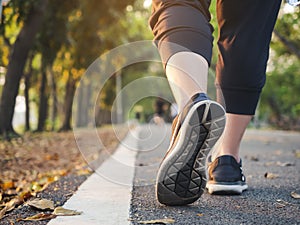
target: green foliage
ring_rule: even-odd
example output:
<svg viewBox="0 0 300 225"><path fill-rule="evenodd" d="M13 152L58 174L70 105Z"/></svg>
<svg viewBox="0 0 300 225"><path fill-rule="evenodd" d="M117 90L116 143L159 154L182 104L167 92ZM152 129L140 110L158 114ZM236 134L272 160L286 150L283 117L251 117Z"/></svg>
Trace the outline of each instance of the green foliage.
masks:
<svg viewBox="0 0 300 225"><path fill-rule="evenodd" d="M140 40L151 40L153 36L148 26L148 19L150 15L150 8L143 8L143 0L127 0L123 1L115 0L91 0L85 1L75 0L69 1L49 0L42 27L37 36L35 46L31 53L34 55L30 95L31 102L37 102L38 96L41 59L50 67L54 74L57 89L58 105L61 109L64 104L67 84L71 82L73 84L79 81L84 72L92 62L105 52L123 44ZM299 59L287 44L275 36L272 41L267 83L263 92L260 107L260 113L261 117L277 127L288 129L300 129L300 105L298 96L300 96L300 66ZM38 0L12 0L3 8L3 18L0 28L0 66L7 67L9 60L9 55L11 51L11 45L15 42L17 35L24 24L31 8L37 4ZM296 50L300 51L300 9L298 6L293 13L281 13L277 22L276 29ZM140 63L126 67L121 72L122 76L122 86L125 87L133 81L151 75L164 77L162 66L157 63ZM100 104L103 109L109 109L113 103L115 95L115 77L106 83L100 98ZM216 46L217 32L216 12L215 8L216 0L213 0L211 5L212 19L211 23L215 29L214 34L214 49L212 61L212 65L215 65L217 58L217 50ZM143 108L145 114L153 114L153 104L154 98L147 98L136 103ZM164 95L170 95L169 87L160 87ZM139 95L144 90L135 90L127 95ZM60 109L59 114L63 116L64 112ZM213 66L210 72L213 73ZM125 96L130 98L133 96Z"/></svg>
<svg viewBox="0 0 300 225"><path fill-rule="evenodd" d="M47 65L51 65L55 59L58 52L62 46L68 44L68 39L67 35L68 29L68 22L69 16L78 6L78 1L74 0L72 2L68 1L50 0L48 4L48 9L46 15L44 16L44 20L42 28L38 35L37 40L36 46L38 51L43 55L43 59L45 60Z"/></svg>
<svg viewBox="0 0 300 225"><path fill-rule="evenodd" d="M39 93L40 79L39 80L41 66L47 66L47 74L50 70L53 72L57 90L58 107L63 106L66 98L64 96L68 95L66 87L76 84L84 72L92 62L105 52L121 44L135 39L138 40L145 38L139 32L144 21L147 29L147 19L145 15L139 17L139 28L131 25L135 20L130 17L128 9L133 6L136 1L132 0L119 1L117 0L62 1L54 0L49 0L46 13L44 15L43 25L36 38L35 46L30 55L34 55L32 65L27 65L28 68L32 68L30 97L31 101L37 102ZM0 54L1 58L0 65L5 67L8 63L11 47L15 41L16 37L26 20L29 12L39 2L35 0L22 1L12 0L4 7L2 23L0 29ZM106 96L114 97L114 82L109 81ZM107 106L111 105L111 99L104 99L103 104ZM132 28L130 35L126 31L125 27ZM59 113L63 116L64 112L60 110ZM136 4L141 6L142 1ZM28 69L23 73L27 74ZM48 74L48 78L53 77ZM140 6L137 11L142 9Z"/></svg>
<svg viewBox="0 0 300 225"><path fill-rule="evenodd" d="M13 14L12 14L6 19L11 20L12 20L13 16L16 15L17 15L17 20L15 21L19 24L23 22L26 20L29 13L32 8L36 6L37 3L38 5L38 1L34 0L18 1L20 0L12 0L8 2L8 7L11 7L13 10Z"/></svg>
<svg viewBox="0 0 300 225"><path fill-rule="evenodd" d="M269 69L267 77L267 82L262 95L260 107L260 113L269 123L277 128L286 129L300 129L300 103L299 99L300 93L300 58L295 53L295 51L300 52L300 26L299 22L300 18L300 7L295 8L295 12L289 13L282 13L279 17L275 28L277 32L285 38L288 42L284 43L275 35L271 44L272 49L270 56ZM290 50L293 45L294 51Z"/></svg>
<svg viewBox="0 0 300 225"><path fill-rule="evenodd" d="M295 11L290 13L284 13L283 9L277 21L275 29L282 35L289 40L289 42L299 50L300 48L300 25L299 21L300 17L300 7L295 7ZM274 40L271 45L273 50L275 50L277 55L289 55L293 54L286 46L276 40L272 39Z"/></svg>

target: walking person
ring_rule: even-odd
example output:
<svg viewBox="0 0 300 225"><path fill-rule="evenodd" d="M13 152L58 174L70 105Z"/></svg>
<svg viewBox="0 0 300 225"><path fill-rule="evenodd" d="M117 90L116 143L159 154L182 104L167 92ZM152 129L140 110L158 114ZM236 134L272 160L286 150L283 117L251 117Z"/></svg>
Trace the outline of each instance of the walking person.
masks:
<svg viewBox="0 0 300 225"><path fill-rule="evenodd" d="M241 141L246 128L254 114L266 77L266 67L269 55L269 46L273 30L282 0L246 0L242 1L234 0L217 0L217 18L219 30L218 37L218 58L216 69L217 102L210 100L207 94L207 80L208 70L211 62L213 39L212 35L213 29L210 23L210 0L153 0L150 22L156 44L160 53L168 80L178 106L179 115L173 120L171 144L158 170L156 188L157 198L160 203L167 205L182 205L189 204L197 200L202 194L206 187L209 193L239 194L248 188L242 170L242 164L239 154ZM222 134L216 157L208 157L208 176L206 179L206 170L205 166L207 156Z"/></svg>

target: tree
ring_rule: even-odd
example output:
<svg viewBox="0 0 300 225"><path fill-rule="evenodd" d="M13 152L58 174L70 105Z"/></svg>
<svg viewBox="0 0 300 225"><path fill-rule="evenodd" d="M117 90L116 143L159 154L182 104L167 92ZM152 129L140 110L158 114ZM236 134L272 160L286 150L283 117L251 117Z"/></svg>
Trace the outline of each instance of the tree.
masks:
<svg viewBox="0 0 300 225"><path fill-rule="evenodd" d="M121 21L127 6L135 1L133 0L122 1L112 0L92 0L88 1L81 1L78 13L82 16L77 20L70 24L70 35L73 41L68 48L71 53L72 65L73 69L69 72L65 90L66 89L64 105L64 118L61 130L67 130L71 129L71 120L73 100L77 84L85 69L105 51L110 49L116 46L116 40L120 40L122 36L115 36L108 35L107 31L112 27L117 26L118 21Z"/></svg>
<svg viewBox="0 0 300 225"><path fill-rule="evenodd" d="M32 76L33 72L33 60L34 54L32 54L29 56L28 63L29 67L29 70L26 74L25 72L24 78L25 90L24 88L25 105L26 109L25 116L25 131L29 131L30 129L30 106L29 108L30 103L29 98L30 80Z"/></svg>
<svg viewBox="0 0 300 225"><path fill-rule="evenodd" d="M15 104L15 100L17 96L21 77L22 77L24 68L28 55L28 54L34 43L35 37L42 23L43 16L46 10L48 0L39 0L38 2L28 1L30 5L28 13L23 26L13 46L10 60L8 66L5 78L5 82L2 93L0 107L0 134L4 135L8 140L11 134L16 134L12 126L12 122L14 111Z"/></svg>
<svg viewBox="0 0 300 225"><path fill-rule="evenodd" d="M287 13L283 11L279 17L275 29L271 45L272 50L270 56L269 71L267 74L267 83L262 95L260 107L260 113L271 125L281 129L289 129L300 130L300 104L299 100L300 90L300 66L299 62L300 56L300 29L299 25L300 13L300 7L296 7L294 12Z"/></svg>
<svg viewBox="0 0 300 225"><path fill-rule="evenodd" d="M54 129L57 110L57 95L56 82L54 74L52 70L53 65L58 53L63 46L69 45L68 34L68 22L70 14L79 7L78 1L75 0L71 2L67 1L51 0L48 5L43 24L42 28L38 35L36 47L38 52L40 52L42 56L41 63L41 71L40 88L39 97L38 124L37 131L44 131L46 122L49 112L49 99L51 93L52 99L52 127Z"/></svg>

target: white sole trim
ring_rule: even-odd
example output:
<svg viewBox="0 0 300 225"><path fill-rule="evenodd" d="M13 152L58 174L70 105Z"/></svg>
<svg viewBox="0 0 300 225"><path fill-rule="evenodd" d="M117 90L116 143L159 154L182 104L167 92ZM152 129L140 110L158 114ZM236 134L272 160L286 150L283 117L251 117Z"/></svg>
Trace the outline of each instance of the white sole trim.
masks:
<svg viewBox="0 0 300 225"><path fill-rule="evenodd" d="M206 187L208 189L208 193L212 194L215 193L219 192L230 193L235 193L240 194L244 191L247 190L248 186L247 184L243 185L230 185L212 184L207 184Z"/></svg>

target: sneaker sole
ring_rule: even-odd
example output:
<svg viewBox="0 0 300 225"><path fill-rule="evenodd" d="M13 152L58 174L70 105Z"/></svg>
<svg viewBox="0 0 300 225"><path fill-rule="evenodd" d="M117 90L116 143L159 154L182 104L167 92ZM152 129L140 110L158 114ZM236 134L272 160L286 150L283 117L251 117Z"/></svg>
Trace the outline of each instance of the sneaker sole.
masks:
<svg viewBox="0 0 300 225"><path fill-rule="evenodd" d="M157 200L161 203L167 205L184 205L192 203L200 197L204 191L206 186L206 177L205 166L206 158L209 152L221 135L225 126L225 112L222 106L215 102L209 100L205 100L195 104L189 111L182 125L176 141L175 146L162 162L157 176L156 187Z"/></svg>
<svg viewBox="0 0 300 225"><path fill-rule="evenodd" d="M210 184L208 183L207 185L208 193L212 194L227 195L242 194L243 191L247 190L248 187L247 184L241 185L236 184L238 185L214 184Z"/></svg>

